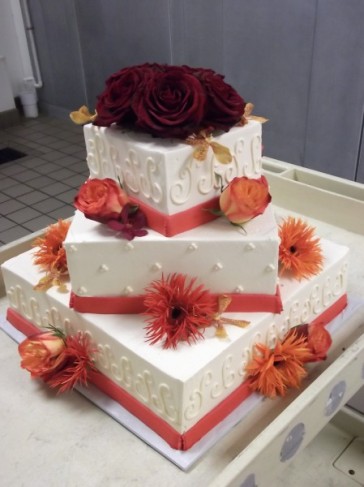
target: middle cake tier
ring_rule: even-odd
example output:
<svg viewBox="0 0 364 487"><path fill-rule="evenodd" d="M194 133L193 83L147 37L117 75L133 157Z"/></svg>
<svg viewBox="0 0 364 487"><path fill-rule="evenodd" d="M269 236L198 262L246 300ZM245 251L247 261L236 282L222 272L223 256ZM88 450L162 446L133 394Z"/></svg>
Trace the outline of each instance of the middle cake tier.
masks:
<svg viewBox="0 0 364 487"><path fill-rule="evenodd" d="M152 230L145 236L128 241L121 238L117 233L106 226L85 218L83 214L77 211L71 225L64 243L72 289L72 297L71 304L76 311L98 313L139 313L144 311L145 289L155 281L175 273L187 275L217 296L228 295L231 299L228 311L268 311L277 313L281 312L281 302L278 290L278 259L279 241L277 225L271 206L268 206L264 213L245 224L243 228L231 224L223 217L173 237L168 238Z"/></svg>

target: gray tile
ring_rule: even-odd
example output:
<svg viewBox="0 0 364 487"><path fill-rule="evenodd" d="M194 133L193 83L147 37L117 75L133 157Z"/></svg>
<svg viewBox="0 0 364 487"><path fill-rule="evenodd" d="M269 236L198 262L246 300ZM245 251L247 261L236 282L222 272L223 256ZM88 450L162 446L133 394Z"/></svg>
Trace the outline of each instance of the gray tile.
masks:
<svg viewBox="0 0 364 487"><path fill-rule="evenodd" d="M44 164L45 161L41 158L39 157L35 157L37 158L27 158L27 160L23 159L21 160L21 164L22 166L30 169L35 168L43 164Z"/></svg>
<svg viewBox="0 0 364 487"><path fill-rule="evenodd" d="M86 160L78 160L68 167L76 172L84 174L88 176L89 174L89 169Z"/></svg>
<svg viewBox="0 0 364 487"><path fill-rule="evenodd" d="M41 146L36 142L31 140L24 140L23 142L27 148L28 151L30 149L35 150L41 150Z"/></svg>
<svg viewBox="0 0 364 487"><path fill-rule="evenodd" d="M50 184L43 188L42 187L42 191L49 195L54 196L52 195L56 196L68 190L69 186L60 182L53 182L53 184Z"/></svg>
<svg viewBox="0 0 364 487"><path fill-rule="evenodd" d="M48 146L52 146L52 144L58 142L59 140L59 139L53 136L44 136L43 134L43 137L39 138L37 141L38 144Z"/></svg>
<svg viewBox="0 0 364 487"><path fill-rule="evenodd" d="M43 155L41 154L45 154L47 153L51 150L53 150L48 146L44 146L38 145L38 150L40 154L41 157Z"/></svg>
<svg viewBox="0 0 364 487"><path fill-rule="evenodd" d="M15 224L14 222L4 217L1 217L0 215L0 232L2 232L14 226Z"/></svg>
<svg viewBox="0 0 364 487"><path fill-rule="evenodd" d="M5 176L0 178L0 190L13 186L18 183L17 182L15 179L8 177Z"/></svg>
<svg viewBox="0 0 364 487"><path fill-rule="evenodd" d="M19 196L17 199L23 203L28 206L34 206L34 204L39 202L48 198L48 195L39 191L34 191L34 190L24 195Z"/></svg>
<svg viewBox="0 0 364 487"><path fill-rule="evenodd" d="M69 146L69 143L65 141L61 140L58 140L49 145L49 147L51 147L53 149L61 150Z"/></svg>
<svg viewBox="0 0 364 487"><path fill-rule="evenodd" d="M11 220L12 220L17 223L22 224L41 215L41 213L29 207L26 207L19 210L9 214L6 216Z"/></svg>
<svg viewBox="0 0 364 487"><path fill-rule="evenodd" d="M54 210L64 206L64 202L59 200L55 198L49 198L48 196L48 198L32 205L32 209L33 208L45 214L47 214Z"/></svg>
<svg viewBox="0 0 364 487"><path fill-rule="evenodd" d="M82 133L80 134L69 133L65 133L59 136L61 137L64 141L65 140L71 144L79 145L83 145L84 143L84 138Z"/></svg>
<svg viewBox="0 0 364 487"><path fill-rule="evenodd" d="M43 190L51 184L53 184L55 181L52 179L48 177L43 175L44 176L40 176L31 180L28 184L34 188Z"/></svg>
<svg viewBox="0 0 364 487"><path fill-rule="evenodd" d="M70 190L63 193L57 195L57 199L58 199L65 202L66 203L72 204L75 197L77 193L77 190L75 189L70 189Z"/></svg>
<svg viewBox="0 0 364 487"><path fill-rule="evenodd" d="M81 144L77 145L72 144L68 144L67 147L60 149L61 151L67 154L74 155L74 154L79 152L82 147L82 145Z"/></svg>
<svg viewBox="0 0 364 487"><path fill-rule="evenodd" d="M0 192L0 203L4 203L2 202L9 200L10 198L9 196L5 194Z"/></svg>
<svg viewBox="0 0 364 487"><path fill-rule="evenodd" d="M84 175L80 174L76 174L71 177L66 179L63 181L64 183L77 189L84 183L86 179Z"/></svg>
<svg viewBox="0 0 364 487"><path fill-rule="evenodd" d="M50 150L50 151L43 154L42 155L42 159L46 160L47 161L54 161L60 159L64 157L64 154L58 151L52 150Z"/></svg>
<svg viewBox="0 0 364 487"><path fill-rule="evenodd" d="M5 176L9 176L11 177L16 175L20 172L24 171L24 168L21 163L21 159L17 161L13 161L9 163L1 165L0 168L0 174Z"/></svg>
<svg viewBox="0 0 364 487"><path fill-rule="evenodd" d="M8 130L9 133L11 133L15 134L23 139L31 139L32 135L34 132L35 131L30 128L23 127L21 126L16 126L13 128Z"/></svg>
<svg viewBox="0 0 364 487"><path fill-rule="evenodd" d="M47 162L43 164L38 166L37 167L36 169L38 173L51 176L53 177L53 172L59 170L59 166L56 164L52 162Z"/></svg>
<svg viewBox="0 0 364 487"><path fill-rule="evenodd" d="M74 215L75 210L74 206L66 205L49 213L48 216L52 217L57 220L60 218L64 219L70 217Z"/></svg>
<svg viewBox="0 0 364 487"><path fill-rule="evenodd" d="M78 158L71 156L65 156L63 153L63 157L57 160L56 163L59 165L63 167L67 167L73 170L73 165L79 162L80 162Z"/></svg>
<svg viewBox="0 0 364 487"><path fill-rule="evenodd" d="M78 178L79 174L67 168L61 168L60 170L58 165L58 169L59 170L52 173L52 177L56 179L57 181L61 181L72 186L74 185L67 182L66 181L67 179L71 179L75 177Z"/></svg>
<svg viewBox="0 0 364 487"><path fill-rule="evenodd" d="M18 184L20 183L16 184L17 185L2 190L3 192L13 198L16 198L27 193L28 193L33 190L32 188L24 184Z"/></svg>
<svg viewBox="0 0 364 487"><path fill-rule="evenodd" d="M34 131L32 135L32 140L35 141L39 142L40 139L44 138L44 131L42 128L42 131Z"/></svg>
<svg viewBox="0 0 364 487"><path fill-rule="evenodd" d="M13 178L20 182L27 182L39 176L39 173L35 172L34 170L28 169L23 169L23 171L18 174L13 176Z"/></svg>
<svg viewBox="0 0 364 487"><path fill-rule="evenodd" d="M17 200L15 199L10 199L2 203L0 203L0 214L5 215L7 215L21 209L25 207L25 205Z"/></svg>
<svg viewBox="0 0 364 487"><path fill-rule="evenodd" d="M5 231L1 231L0 234L0 241L1 241L6 244L14 241L29 234L31 232L25 228L21 226L15 226Z"/></svg>
<svg viewBox="0 0 364 487"><path fill-rule="evenodd" d="M42 128L42 133L48 135L57 136L55 137L63 138L63 133L59 128L49 125L47 125Z"/></svg>
<svg viewBox="0 0 364 487"><path fill-rule="evenodd" d="M54 224L56 219L46 215L41 215L41 216L28 221L23 224L23 226L33 232L47 227L52 224Z"/></svg>

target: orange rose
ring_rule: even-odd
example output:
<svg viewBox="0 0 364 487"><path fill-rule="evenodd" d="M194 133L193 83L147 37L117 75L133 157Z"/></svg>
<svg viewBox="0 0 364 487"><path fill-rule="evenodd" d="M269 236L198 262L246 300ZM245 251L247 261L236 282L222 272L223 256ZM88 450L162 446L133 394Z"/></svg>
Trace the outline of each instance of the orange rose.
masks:
<svg viewBox="0 0 364 487"><path fill-rule="evenodd" d="M66 347L63 339L55 335L51 332L45 332L43 333L39 333L28 338L21 343L18 348L21 359L21 367L29 371L32 377L41 377L44 375L54 371L63 363L64 357L62 353Z"/></svg>
<svg viewBox="0 0 364 487"><path fill-rule="evenodd" d="M242 224L263 213L265 209L271 200L271 196L269 192L268 183L265 177L263 175L258 179L250 179L246 177L234 178L220 196L220 209L229 220L235 224Z"/></svg>
<svg viewBox="0 0 364 487"><path fill-rule="evenodd" d="M103 223L106 223L110 220L117 219L126 203L128 203L128 197L124 190L113 180L109 178L103 179L90 179L83 184L74 200L74 204L77 209L84 213L87 218Z"/></svg>

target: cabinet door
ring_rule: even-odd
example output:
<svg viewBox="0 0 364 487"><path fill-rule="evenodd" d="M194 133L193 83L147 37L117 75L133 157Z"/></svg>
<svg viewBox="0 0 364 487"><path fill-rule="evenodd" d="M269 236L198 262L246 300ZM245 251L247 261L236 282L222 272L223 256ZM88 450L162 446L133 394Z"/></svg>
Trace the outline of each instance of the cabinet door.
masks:
<svg viewBox="0 0 364 487"><path fill-rule="evenodd" d="M363 27L364 9L364 2L360 0L347 0L343 2L339 0L318 0L317 5L316 25L307 124L307 132L304 162L305 166L349 179L355 179L362 129L364 98L364 31ZM364 175L363 168L360 176Z"/></svg>
<svg viewBox="0 0 364 487"><path fill-rule="evenodd" d="M363 107L363 121L361 135L361 139L360 150L358 158L358 163L357 167L356 180L359 182L364 183L364 105Z"/></svg>

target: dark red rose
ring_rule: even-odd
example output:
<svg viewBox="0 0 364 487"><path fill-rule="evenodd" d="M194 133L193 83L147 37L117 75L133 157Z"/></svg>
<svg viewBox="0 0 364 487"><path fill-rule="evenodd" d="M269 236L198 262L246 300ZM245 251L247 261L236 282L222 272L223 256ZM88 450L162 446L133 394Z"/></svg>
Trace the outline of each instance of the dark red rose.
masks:
<svg viewBox="0 0 364 487"><path fill-rule="evenodd" d="M173 137L184 138L197 130L201 126L205 110L206 95L198 79L181 67L165 66L163 71L154 73L147 81L134 99L133 106L137 119L136 125L140 128L154 135L161 137Z"/></svg>
<svg viewBox="0 0 364 487"><path fill-rule="evenodd" d="M237 123L239 122L244 112L245 106L245 102L241 96L237 93L235 89L224 81L224 77L209 69L204 70L195 68L194 71L195 74L201 82L205 90L207 98L206 107L206 111L204 119L206 126L210 126L214 128L227 131Z"/></svg>
<svg viewBox="0 0 364 487"><path fill-rule="evenodd" d="M184 138L203 129L219 129L227 131L241 119L245 106L245 102L235 90L224 81L224 77L209 69L146 63L142 65L122 69L109 77L106 82L106 88L99 98L96 106L97 118L93 124L101 126L110 126L113 122L129 128L140 129L156 136Z"/></svg>
<svg viewBox="0 0 364 487"><path fill-rule="evenodd" d="M135 115L132 109L132 100L138 90L142 89L143 84L154 71L151 65L146 64L139 66L125 68L110 76L107 80L105 89L98 98L96 107L97 117L94 124L100 126L109 126L114 123L129 125L135 123Z"/></svg>

